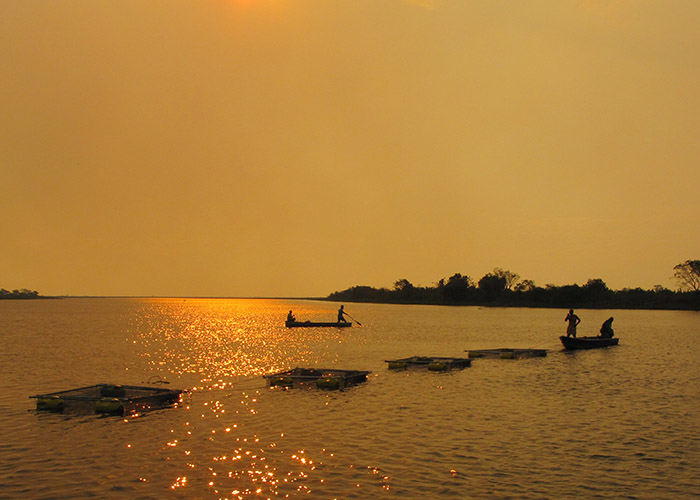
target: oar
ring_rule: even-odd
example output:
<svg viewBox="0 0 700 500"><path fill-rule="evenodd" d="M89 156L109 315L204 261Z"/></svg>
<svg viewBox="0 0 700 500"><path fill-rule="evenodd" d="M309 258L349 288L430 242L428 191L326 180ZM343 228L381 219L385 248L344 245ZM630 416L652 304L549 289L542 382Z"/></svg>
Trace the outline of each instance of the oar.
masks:
<svg viewBox="0 0 700 500"><path fill-rule="evenodd" d="M362 324L358 321L353 318L353 317L346 313L343 313L347 316L354 321L360 326L362 326Z"/></svg>

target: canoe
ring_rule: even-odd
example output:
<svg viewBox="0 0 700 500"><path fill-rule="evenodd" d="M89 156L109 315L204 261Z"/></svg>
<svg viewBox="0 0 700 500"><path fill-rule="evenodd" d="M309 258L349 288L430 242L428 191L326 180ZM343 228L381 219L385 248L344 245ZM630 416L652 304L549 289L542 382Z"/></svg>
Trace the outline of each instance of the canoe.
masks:
<svg viewBox="0 0 700 500"><path fill-rule="evenodd" d="M286 321L284 325L288 328L303 327L335 327L340 328L345 327L349 327L353 324L350 322L319 322L303 321L305 322L293 321L295 322Z"/></svg>
<svg viewBox="0 0 700 500"><path fill-rule="evenodd" d="M574 337L560 336L560 339L565 349L569 350L598 348L618 345L619 339L615 337L614 338L598 337Z"/></svg>

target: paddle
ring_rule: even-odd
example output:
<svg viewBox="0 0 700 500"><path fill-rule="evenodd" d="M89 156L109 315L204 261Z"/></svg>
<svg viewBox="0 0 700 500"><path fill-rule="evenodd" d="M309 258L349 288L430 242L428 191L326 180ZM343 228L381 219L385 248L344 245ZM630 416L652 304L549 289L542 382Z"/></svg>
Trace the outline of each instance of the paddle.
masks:
<svg viewBox="0 0 700 500"><path fill-rule="evenodd" d="M353 317L346 313L343 313L347 316L352 320L356 322L359 326L362 326L362 324L358 321L353 318Z"/></svg>

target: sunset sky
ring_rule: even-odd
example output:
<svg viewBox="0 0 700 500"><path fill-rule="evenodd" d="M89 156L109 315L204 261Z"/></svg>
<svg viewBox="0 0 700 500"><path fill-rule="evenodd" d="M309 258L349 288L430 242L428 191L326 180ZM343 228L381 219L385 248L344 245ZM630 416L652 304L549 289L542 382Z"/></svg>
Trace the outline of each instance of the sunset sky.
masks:
<svg viewBox="0 0 700 500"><path fill-rule="evenodd" d="M0 0L0 288L33 288L47 295L319 296L357 284L389 287L400 277L425 286L459 271L477 280L495 267L507 268L540 285L582 283L600 277L612 288L674 286L673 265L700 256L700 1L656 1L278 0Z"/></svg>

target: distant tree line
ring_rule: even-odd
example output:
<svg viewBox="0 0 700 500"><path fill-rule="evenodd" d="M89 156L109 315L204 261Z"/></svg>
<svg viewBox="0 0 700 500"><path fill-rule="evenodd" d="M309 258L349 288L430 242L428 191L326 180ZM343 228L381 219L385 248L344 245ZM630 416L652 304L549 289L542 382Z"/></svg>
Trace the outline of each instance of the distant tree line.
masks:
<svg viewBox="0 0 700 500"><path fill-rule="evenodd" d="M664 309L700 310L700 260L689 260L674 267L674 276L679 285L678 290L670 290L658 284L648 291L642 288L611 290L601 278L590 279L583 285L574 284L561 286L548 284L543 287L538 286L531 280L525 279L521 280L519 274L498 267L475 282L469 275L458 273L440 280L432 286L416 286L404 278L396 281L392 289L367 286L356 286L329 294L327 299L335 301L441 305L477 305L531 307L564 307Z"/></svg>
<svg viewBox="0 0 700 500"><path fill-rule="evenodd" d="M0 291L0 299L28 299L41 298L38 292L26 289L22 289L9 291L3 288Z"/></svg>

